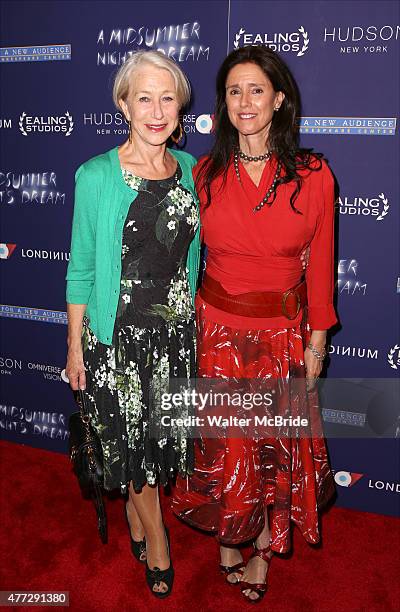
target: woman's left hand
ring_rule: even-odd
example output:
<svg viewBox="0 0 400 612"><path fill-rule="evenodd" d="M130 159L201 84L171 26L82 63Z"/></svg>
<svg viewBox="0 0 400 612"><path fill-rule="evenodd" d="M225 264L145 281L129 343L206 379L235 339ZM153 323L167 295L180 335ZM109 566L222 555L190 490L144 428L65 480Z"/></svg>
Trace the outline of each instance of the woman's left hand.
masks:
<svg viewBox="0 0 400 612"><path fill-rule="evenodd" d="M323 363L314 355L307 346L304 353L305 366L306 370L306 382L308 391L312 390L315 386L318 378L321 372Z"/></svg>
<svg viewBox="0 0 400 612"><path fill-rule="evenodd" d="M307 346L304 353L304 356L306 372L307 390L311 390L315 387L316 381L320 374L323 366L323 360L319 360ZM326 330L313 330L310 337L310 344L322 355L324 351L326 343L326 338L327 334Z"/></svg>

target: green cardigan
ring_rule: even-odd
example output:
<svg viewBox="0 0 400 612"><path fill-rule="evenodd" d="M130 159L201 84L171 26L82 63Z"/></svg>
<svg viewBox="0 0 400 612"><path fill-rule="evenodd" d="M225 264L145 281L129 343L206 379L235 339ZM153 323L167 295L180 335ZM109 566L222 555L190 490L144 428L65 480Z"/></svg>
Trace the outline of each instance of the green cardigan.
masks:
<svg viewBox="0 0 400 612"><path fill-rule="evenodd" d="M76 172L75 196L70 259L67 271L66 301L71 304L85 304L90 327L100 342L107 345L111 345L120 291L122 235L125 220L131 203L137 196L137 192L132 190L123 180L117 146L109 151L93 158L81 165ZM199 227L188 249L187 266L192 297L194 301L199 270L200 254L200 229ZM182 171L181 184L191 192L198 206L198 200L192 176L192 169L196 162L194 157L185 152L167 149L177 159Z"/></svg>

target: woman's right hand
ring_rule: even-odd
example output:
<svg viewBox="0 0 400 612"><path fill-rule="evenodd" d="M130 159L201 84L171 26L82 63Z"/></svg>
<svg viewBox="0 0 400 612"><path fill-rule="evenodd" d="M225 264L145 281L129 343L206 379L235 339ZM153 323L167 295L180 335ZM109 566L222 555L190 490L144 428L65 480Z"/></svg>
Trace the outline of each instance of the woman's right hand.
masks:
<svg viewBox="0 0 400 612"><path fill-rule="evenodd" d="M65 371L70 383L72 390L76 391L79 389L85 390L86 386L86 380L84 364L83 359L83 352L81 347L73 348L70 347L68 351L67 360Z"/></svg>

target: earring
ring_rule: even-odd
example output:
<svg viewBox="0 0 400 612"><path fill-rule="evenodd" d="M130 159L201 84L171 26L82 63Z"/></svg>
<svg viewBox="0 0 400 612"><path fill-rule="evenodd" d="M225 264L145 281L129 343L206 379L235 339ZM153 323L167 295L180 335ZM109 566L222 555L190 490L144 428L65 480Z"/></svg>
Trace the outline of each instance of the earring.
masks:
<svg viewBox="0 0 400 612"><path fill-rule="evenodd" d="M280 108L281 107L276 107L275 106L274 111L278 111Z"/></svg>
<svg viewBox="0 0 400 612"><path fill-rule="evenodd" d="M132 142L132 137L131 122L130 120L126 121L128 122L129 129L129 133L128 137L130 145Z"/></svg>
<svg viewBox="0 0 400 612"><path fill-rule="evenodd" d="M182 126L180 122L179 123L179 133L178 137L174 137L172 134L171 137L172 141L176 144L180 143L179 142L182 138L184 134Z"/></svg>

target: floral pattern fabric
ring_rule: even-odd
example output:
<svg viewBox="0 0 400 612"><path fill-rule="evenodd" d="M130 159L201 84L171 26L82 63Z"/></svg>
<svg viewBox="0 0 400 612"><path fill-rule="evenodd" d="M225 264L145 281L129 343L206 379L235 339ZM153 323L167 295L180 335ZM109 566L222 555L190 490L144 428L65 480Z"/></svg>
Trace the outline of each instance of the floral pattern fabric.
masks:
<svg viewBox="0 0 400 612"><path fill-rule="evenodd" d="M100 437L104 458L104 487L109 490L118 488L125 494L130 480L138 492L146 484L164 484L177 471L183 475L193 472L193 441L187 439L177 429L170 438L151 435L150 424L158 421L161 416L159 400L161 394L168 391L169 379L175 377L187 379L195 375L195 329L194 312L186 267L187 250L199 223L197 207L190 192L180 184L181 171L179 167L173 177L159 181L143 179L123 169L124 181L138 193L129 210L124 226L121 253L122 268L119 299L111 347L101 344L91 330L89 321L85 319L83 330L83 350L92 425Z"/></svg>

